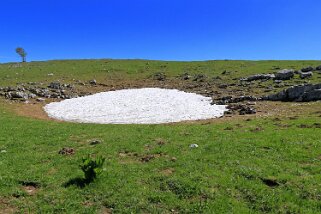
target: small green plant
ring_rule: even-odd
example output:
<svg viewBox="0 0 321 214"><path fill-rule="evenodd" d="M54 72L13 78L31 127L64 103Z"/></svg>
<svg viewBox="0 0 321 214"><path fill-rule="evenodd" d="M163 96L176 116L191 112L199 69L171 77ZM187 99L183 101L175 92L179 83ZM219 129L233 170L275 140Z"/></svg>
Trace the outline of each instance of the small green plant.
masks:
<svg viewBox="0 0 321 214"><path fill-rule="evenodd" d="M103 170L103 165L106 159L100 156L96 157L96 159L92 158L89 154L87 157L82 158L82 163L80 166L81 170L84 172L85 176L85 181L89 183L90 182L94 181L97 177Z"/></svg>

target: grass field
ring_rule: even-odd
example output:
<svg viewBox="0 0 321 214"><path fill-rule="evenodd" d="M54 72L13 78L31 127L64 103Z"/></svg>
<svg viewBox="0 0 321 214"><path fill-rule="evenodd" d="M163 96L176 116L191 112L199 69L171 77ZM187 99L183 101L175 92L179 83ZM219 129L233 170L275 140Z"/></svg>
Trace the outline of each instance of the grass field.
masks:
<svg viewBox="0 0 321 214"><path fill-rule="evenodd" d="M0 107L0 213L28 212L35 213L321 213L321 102L301 103L277 103L284 110L273 114L242 116L206 121L160 125L109 125L77 124L47 120L41 120L31 117L20 116L12 106L17 106L1 98ZM321 61L219 61L197 62L172 62L129 60L76 60L67 61L32 62L19 66L15 64L0 64L0 86L7 86L25 82L42 82L47 83L54 80L67 81L96 79L102 83L110 81L127 80L133 81L147 79L156 72L164 72L169 78L173 78L185 72L196 74L200 73L213 77L219 75L225 82L252 74L274 72L277 67L299 69L303 67L320 65ZM106 158L104 173L95 181L83 188L73 185L66 187L66 183L75 178L83 176L79 166L82 157L88 154L101 155ZM59 155L59 150L64 147L71 147L75 149L75 155ZM320 75L315 75L309 82L320 83ZM188 147L195 142L200 146L194 149ZM102 143L94 145L89 143L96 139ZM231 71L229 75L221 75L224 70ZM295 78L292 82L301 81Z"/></svg>

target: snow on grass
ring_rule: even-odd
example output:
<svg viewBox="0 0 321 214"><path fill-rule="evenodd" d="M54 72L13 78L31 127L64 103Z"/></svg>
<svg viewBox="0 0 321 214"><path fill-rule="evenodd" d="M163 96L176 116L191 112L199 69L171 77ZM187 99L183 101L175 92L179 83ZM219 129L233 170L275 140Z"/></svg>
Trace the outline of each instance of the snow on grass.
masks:
<svg viewBox="0 0 321 214"><path fill-rule="evenodd" d="M192 120L210 119L222 116L226 110L226 107L222 105L211 105L212 98L202 96L194 93L188 93L173 89L147 88L131 89L98 93L93 95L56 102L51 103L43 107L50 117L60 120L73 122L86 123L111 124L155 124L176 122Z"/></svg>

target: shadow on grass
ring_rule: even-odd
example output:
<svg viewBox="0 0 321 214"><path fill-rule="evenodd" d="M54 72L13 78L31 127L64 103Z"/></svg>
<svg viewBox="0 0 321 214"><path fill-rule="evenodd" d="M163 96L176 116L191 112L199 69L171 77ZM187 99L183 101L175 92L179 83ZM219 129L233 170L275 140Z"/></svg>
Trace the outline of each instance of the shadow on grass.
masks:
<svg viewBox="0 0 321 214"><path fill-rule="evenodd" d="M78 188L83 188L91 182L91 181L85 179L80 177L78 177L76 178L70 179L70 180L63 184L63 187L67 188L74 185L75 186L80 187Z"/></svg>

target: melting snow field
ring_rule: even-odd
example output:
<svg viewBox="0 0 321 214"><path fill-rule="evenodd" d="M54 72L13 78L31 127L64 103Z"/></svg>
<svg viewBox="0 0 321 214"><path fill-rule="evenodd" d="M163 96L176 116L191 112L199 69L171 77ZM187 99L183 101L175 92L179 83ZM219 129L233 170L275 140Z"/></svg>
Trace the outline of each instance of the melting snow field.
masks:
<svg viewBox="0 0 321 214"><path fill-rule="evenodd" d="M65 121L84 123L115 124L154 124L167 123L191 120L211 119L222 116L226 110L225 105L211 105L212 98L202 96L194 93L187 93L182 91L170 89L150 88L144 88L140 89L130 89L106 92L99 93L89 96L65 100L60 102L54 102L47 105L44 108L48 115L52 118Z"/></svg>

